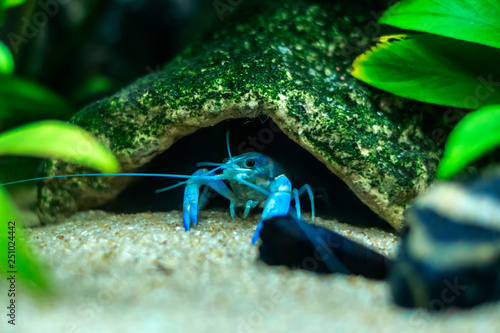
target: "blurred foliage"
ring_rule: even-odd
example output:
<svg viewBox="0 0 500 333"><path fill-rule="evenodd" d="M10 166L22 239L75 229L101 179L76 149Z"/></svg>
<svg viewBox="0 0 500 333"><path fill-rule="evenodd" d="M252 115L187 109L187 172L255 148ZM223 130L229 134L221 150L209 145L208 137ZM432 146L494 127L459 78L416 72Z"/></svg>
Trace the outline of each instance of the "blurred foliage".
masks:
<svg viewBox="0 0 500 333"><path fill-rule="evenodd" d="M201 0L138 0L134 1L112 0L83 0L75 1L39 0L0 0L0 132L34 121L46 119L68 120L79 108L116 91L138 77L146 75L157 70L192 39L197 37L216 17L212 3ZM21 164L18 157L5 157L0 163L0 182L33 177L39 160L25 158Z"/></svg>
<svg viewBox="0 0 500 333"><path fill-rule="evenodd" d="M60 159L67 162L85 165L103 172L119 172L119 164L114 155L89 134L77 126L58 121L43 121L30 124L0 134L0 155L21 155ZM35 256L29 247L24 245L22 225L22 216L11 201L4 189L0 186L0 212L3 220L0 224L4 226L4 230L0 232L0 258L7 258L7 250L9 242L7 238L7 222L16 221L16 238L15 242L16 250L16 262L17 278L38 291L50 291L47 276L42 270ZM6 260L0 260L0 274L9 271Z"/></svg>
<svg viewBox="0 0 500 333"><path fill-rule="evenodd" d="M59 121L52 120L33 123L9 130L0 135L0 155L32 156L42 158L55 158L69 162L88 166L104 172L119 172L119 164L113 154L109 151L87 132L76 126ZM13 119L21 119L22 123L33 116L66 118L72 113L73 109L66 101L48 89L34 82L15 76L14 71L14 60L10 51L4 44L0 42L0 118L4 124ZM46 294L54 290L49 281L48 274L43 268L37 257L30 247L25 245L24 234L22 227L22 215L11 200L4 188L0 186L0 215L2 216L0 238L0 271L1 281L5 280L6 271L16 271L16 279L35 292ZM3 21L6 9L12 6L21 4L25 1L1 0L0 5L0 17ZM7 262L8 246L15 247L15 260L14 264ZM8 225L10 221L15 222L15 229Z"/></svg>
<svg viewBox="0 0 500 333"><path fill-rule="evenodd" d="M478 159L500 144L500 118L497 114L500 107L500 69L497 65L500 58L500 2L484 0L403 0L386 11L378 22L417 32L382 37L372 49L359 56L353 63L352 75L358 79L379 88L404 97L435 104L472 109L481 108L462 119L450 135L445 147L445 155L438 168L438 177L442 179L450 178L458 173L468 164Z"/></svg>
<svg viewBox="0 0 500 333"><path fill-rule="evenodd" d="M4 130L20 123L24 123L30 120L51 117L61 119L68 119L74 111L73 107L61 97L44 87L32 81L19 77L14 74L14 59L12 54L8 47L0 41L0 130ZM5 14L8 7L19 5L26 1L17 0L6 0L2 6L2 18Z"/></svg>
<svg viewBox="0 0 500 333"><path fill-rule="evenodd" d="M14 62L11 54L9 50L4 44L0 42L0 73L4 75L12 74L14 70Z"/></svg>
<svg viewBox="0 0 500 333"><path fill-rule="evenodd" d="M119 164L112 153L98 142L93 136L78 126L58 121L42 121L33 123L5 132L0 135L0 155L19 155L60 159L73 163L82 165L94 168L103 172L115 172L119 171Z"/></svg>
<svg viewBox="0 0 500 333"><path fill-rule="evenodd" d="M446 179L451 177L458 172L469 163L478 159L486 152L491 150L500 144L500 105L492 105L483 107L465 116L462 121L458 124L450 135L446 144L445 153L437 171L438 177L442 179Z"/></svg>
<svg viewBox="0 0 500 333"><path fill-rule="evenodd" d="M17 271L16 278L18 279L34 293L48 294L54 290L53 286L49 283L50 280L49 275L51 274L43 270L43 266L36 255L29 246L25 246L24 235L21 223L22 219L21 215L5 190L0 185L0 211L2 215L2 220L0 224L3 230L0 233L0 256L4 259L0 261L0 277L4 280L8 271ZM15 261L14 268L10 268L7 261L8 255L8 246L11 245L8 232L8 222L12 221L16 223L15 232L13 239L15 246Z"/></svg>
<svg viewBox="0 0 500 333"><path fill-rule="evenodd" d="M480 0L419 0L409 1L405 0L397 3L386 11L380 19L380 23L394 26L403 29L419 31L450 37L456 39L485 45L495 47L500 47L500 39L498 38L500 31L500 23L498 19L500 16L500 7L498 1Z"/></svg>
<svg viewBox="0 0 500 333"><path fill-rule="evenodd" d="M0 29L0 38L11 50L16 66L15 72L18 76L37 82L61 96L76 110L96 100L113 93L137 78L158 70L191 40L198 36L218 17L211 2L200 0L137 0L133 1L113 0L90 0L68 1L46 0L26 0L24 4L10 10L5 20L5 26ZM63 118L61 114L48 117L66 120L71 114ZM9 124L9 128L21 124Z"/></svg>
<svg viewBox="0 0 500 333"><path fill-rule="evenodd" d="M218 19L212 3L201 0L137 0L133 1L113 0L88 0L68 1L46 0L0 0L0 132L34 121L46 119L68 120L77 110L94 101L113 93L137 78L158 70L192 39L199 37L206 26ZM5 157L0 162L0 182L33 177L39 160L14 157ZM7 4L20 4L9 8L6 16ZM10 171L15 169L15 174Z"/></svg>
<svg viewBox="0 0 500 333"><path fill-rule="evenodd" d="M482 82L477 80L479 76L487 81L490 76L500 79L500 67L492 65L499 60L498 50L490 47L474 44L440 36L424 34L412 34L410 35L395 35L382 37L377 45L369 51L359 57L354 61L352 75L376 87L404 97L435 104L463 108L474 108L484 105L500 103L500 90L496 89L490 92L486 87L479 92L484 93L487 98L480 99L475 96L477 86Z"/></svg>
<svg viewBox="0 0 500 333"><path fill-rule="evenodd" d="M13 120L24 121L39 118L51 118L64 119L69 117L73 112L72 106L59 96L48 89L34 82L23 79L15 76L5 75L0 76L0 120L4 121Z"/></svg>

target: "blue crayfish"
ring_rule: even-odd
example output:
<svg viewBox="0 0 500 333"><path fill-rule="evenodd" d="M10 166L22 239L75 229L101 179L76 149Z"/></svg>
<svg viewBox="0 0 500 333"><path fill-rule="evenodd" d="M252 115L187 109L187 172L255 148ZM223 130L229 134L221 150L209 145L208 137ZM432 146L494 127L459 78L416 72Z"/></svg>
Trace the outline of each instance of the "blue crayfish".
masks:
<svg viewBox="0 0 500 333"><path fill-rule="evenodd" d="M301 213L299 196L307 191L311 204L312 219L314 220L314 197L310 186L306 184L298 189L292 188L291 182L285 175L282 168L270 158L260 153L254 152L246 153L232 157L229 146L229 132L227 138L227 148L229 157L224 163L201 162L196 165L200 167L216 166L210 170L203 168L198 170L192 175L137 173L106 173L63 175L36 178L3 184L4 185L43 179L82 176L137 176L183 178L187 180L172 186L157 190L158 193L186 184L183 205L183 222L185 230L189 231L191 224L196 225L199 208L205 204L210 190L215 191L230 201L230 215L234 219L236 207L244 207L244 217L247 217L251 209L258 206L264 209L252 240L253 245L258 239L263 220L279 216L284 216L293 211L299 220ZM291 200L295 200L295 210L291 208ZM200 195L200 189L205 186L204 190Z"/></svg>
<svg viewBox="0 0 500 333"><path fill-rule="evenodd" d="M312 218L314 221L314 198L310 186L306 184L299 189L293 189L290 181L284 174L283 169L272 159L260 153L251 152L232 157L229 145L229 133L227 139L227 149L229 157L224 163L201 162L196 166L216 166L210 170L205 168L197 170L187 181L155 191L158 193L186 183L183 206L183 222L186 232L190 229L191 223L196 226L199 207L204 205L208 197L209 190L215 191L230 201L230 214L234 220L236 207L244 207L244 219L248 216L251 209L258 206L263 208L261 220L252 239L253 245L259 237L259 231L262 226L262 221L274 217L287 215L290 210L291 201L295 199L295 212L299 219L301 214L299 197L302 193L307 192L311 203ZM200 189L203 185L206 189L200 194ZM225 181L229 183L228 187Z"/></svg>

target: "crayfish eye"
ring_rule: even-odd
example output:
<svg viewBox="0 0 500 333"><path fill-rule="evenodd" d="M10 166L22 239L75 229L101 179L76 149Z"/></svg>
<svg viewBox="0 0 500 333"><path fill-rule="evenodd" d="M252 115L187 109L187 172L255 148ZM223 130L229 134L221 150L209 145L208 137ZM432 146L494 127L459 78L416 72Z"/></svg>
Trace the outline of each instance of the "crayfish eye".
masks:
<svg viewBox="0 0 500 333"><path fill-rule="evenodd" d="M222 162L222 163L226 164L229 160L229 158L224 158Z"/></svg>
<svg viewBox="0 0 500 333"><path fill-rule="evenodd" d="M255 160L251 158L247 159L245 162L245 166L248 167L253 167L255 164Z"/></svg>

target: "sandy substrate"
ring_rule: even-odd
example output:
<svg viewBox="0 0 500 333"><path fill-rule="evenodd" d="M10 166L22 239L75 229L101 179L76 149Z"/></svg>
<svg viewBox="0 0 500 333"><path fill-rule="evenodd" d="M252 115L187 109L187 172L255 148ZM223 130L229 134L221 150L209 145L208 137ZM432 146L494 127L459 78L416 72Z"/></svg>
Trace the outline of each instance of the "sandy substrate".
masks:
<svg viewBox="0 0 500 333"><path fill-rule="evenodd" d="M228 211L207 211L200 213L200 223L189 232L183 230L181 212L115 215L98 211L77 214L59 225L30 229L29 236L34 247L38 248L54 274L53 281L62 295L54 300L36 302L24 295L18 297L17 326L8 325L5 314L1 315L0 332L210 332L360 332L369 331L394 332L500 332L500 304L486 305L467 311L454 310L432 316L423 310L404 310L392 305L387 284L355 276L329 275L321 276L302 271L293 271L283 267L271 267L256 261L257 249L249 244L258 216L251 219L230 221ZM356 237L383 253L393 255L397 242L394 235L376 230L355 233L349 226L319 219L317 223ZM6 304L5 295L1 293L2 304Z"/></svg>

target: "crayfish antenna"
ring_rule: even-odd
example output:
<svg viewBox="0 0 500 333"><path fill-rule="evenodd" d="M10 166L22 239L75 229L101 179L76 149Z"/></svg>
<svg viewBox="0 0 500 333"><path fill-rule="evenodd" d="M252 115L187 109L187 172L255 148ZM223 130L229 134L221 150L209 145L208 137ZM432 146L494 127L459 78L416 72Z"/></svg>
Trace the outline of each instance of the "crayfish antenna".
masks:
<svg viewBox="0 0 500 333"><path fill-rule="evenodd" d="M218 167L210 170L207 172L201 175L194 176L190 176L190 179L178 183L167 187L155 190L156 194L167 191L174 188L181 186L188 183L188 182L194 178L195 179L212 179L206 177L211 177L210 174L218 170L222 169L224 165L213 163L218 165ZM212 163L210 162L199 162L202 163Z"/></svg>
<svg viewBox="0 0 500 333"><path fill-rule="evenodd" d="M27 179L16 181L9 182L0 184L0 186L3 186L16 184L35 181L59 178L82 177L97 176L128 176L151 177L170 178L193 179L193 178L200 179L205 179L209 180L213 179L213 176L209 176L203 175L198 176L174 174L167 174L145 173L89 173L87 174L79 174L61 175L41 177ZM222 166L211 170L208 172L212 172L223 167Z"/></svg>
<svg viewBox="0 0 500 333"><path fill-rule="evenodd" d="M184 185L188 183L188 181L183 181L176 184L163 188L155 190L155 194L156 194L168 191L174 188Z"/></svg>
<svg viewBox="0 0 500 333"><path fill-rule="evenodd" d="M231 161L232 161L232 157L230 149L229 138L229 129L226 133L226 143L229 159Z"/></svg>
<svg viewBox="0 0 500 333"><path fill-rule="evenodd" d="M197 167L210 166L220 166L224 165L224 163L208 162L197 162L196 165Z"/></svg>

